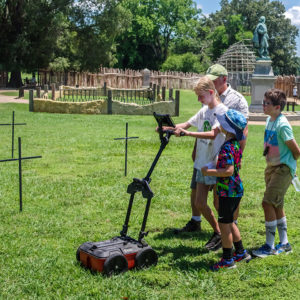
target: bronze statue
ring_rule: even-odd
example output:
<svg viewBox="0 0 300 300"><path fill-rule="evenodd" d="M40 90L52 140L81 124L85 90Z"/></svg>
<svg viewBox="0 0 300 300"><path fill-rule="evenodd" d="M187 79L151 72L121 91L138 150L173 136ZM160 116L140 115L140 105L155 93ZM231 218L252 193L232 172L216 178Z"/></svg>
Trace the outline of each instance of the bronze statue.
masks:
<svg viewBox="0 0 300 300"><path fill-rule="evenodd" d="M269 44L268 43L269 35L268 37L267 28L265 22L265 17L263 16L261 16L257 25L254 32L253 39L253 43L255 48L258 48L259 58L259 59L263 59L270 60L268 49Z"/></svg>

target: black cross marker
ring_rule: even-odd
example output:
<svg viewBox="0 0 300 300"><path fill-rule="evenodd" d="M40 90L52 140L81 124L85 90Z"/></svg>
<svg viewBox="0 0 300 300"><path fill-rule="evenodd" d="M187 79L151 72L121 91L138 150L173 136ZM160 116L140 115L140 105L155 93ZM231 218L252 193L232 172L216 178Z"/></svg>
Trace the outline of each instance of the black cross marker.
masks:
<svg viewBox="0 0 300 300"><path fill-rule="evenodd" d="M127 176L127 153L128 143L128 139L136 139L140 137L128 137L128 123L126 123L126 137L124 138L114 138L114 140L121 140L125 139L125 176Z"/></svg>
<svg viewBox="0 0 300 300"><path fill-rule="evenodd" d="M26 123L15 123L15 117L14 113L15 113L13 110L12 117L12 123L4 124L0 124L0 126L12 126L12 158L14 158L14 127L17 125L26 125Z"/></svg>
<svg viewBox="0 0 300 300"><path fill-rule="evenodd" d="M23 207L22 196L22 160L40 158L42 158L42 156L23 157L22 158L21 151L21 139L22 138L18 137L18 151L19 149L18 158L16 159L10 159L0 160L0 162L17 161L19 161L19 196L20 210L21 212Z"/></svg>

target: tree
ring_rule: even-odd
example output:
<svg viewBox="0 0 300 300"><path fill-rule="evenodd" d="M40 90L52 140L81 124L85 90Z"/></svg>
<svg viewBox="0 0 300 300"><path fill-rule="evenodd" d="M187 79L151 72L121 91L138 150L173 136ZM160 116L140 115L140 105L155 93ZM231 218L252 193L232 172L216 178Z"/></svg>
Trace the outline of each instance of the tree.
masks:
<svg viewBox="0 0 300 300"><path fill-rule="evenodd" d="M229 46L244 39L252 39L253 35L251 31L247 31L243 23L243 18L241 14L231 15L227 16L227 20L224 21L223 24L216 26L214 30L212 30L208 37L212 42L210 51L212 55L212 60L214 61L218 59L223 53L223 52L227 50Z"/></svg>
<svg viewBox="0 0 300 300"><path fill-rule="evenodd" d="M200 63L199 57L193 53L187 52L187 53L179 55L173 54L175 55L170 55L162 65L161 69L163 70L161 71L176 71L189 72L200 73L205 70L203 70Z"/></svg>
<svg viewBox="0 0 300 300"><path fill-rule="evenodd" d="M124 31L130 23L130 13L118 3L122 2L118 0L100 0L96 1L90 0L83 0L81 1L75 1L70 13L69 18L70 25L69 30L63 38L67 40L70 46L62 51L61 55L67 56L73 69L93 71L97 71L101 65L106 66L111 66L116 63L115 53L116 47L116 37Z"/></svg>
<svg viewBox="0 0 300 300"><path fill-rule="evenodd" d="M232 16L242 16L238 24L241 20L245 30L253 32L260 16L265 16L269 37L269 51L275 73L280 74L295 74L297 69L296 50L296 37L298 34L298 29L292 25L289 19L284 17L285 9L281 1L259 0L231 0L230 2L227 0L222 0L220 4L222 10L210 15L213 24L216 24L216 27L224 25L230 32L236 25L236 23L231 26ZM229 46L231 43L229 40Z"/></svg>
<svg viewBox="0 0 300 300"><path fill-rule="evenodd" d="M50 60L51 60L54 49L56 43L56 39L60 32L60 24L62 13L69 4L70 0L58 0L46 1L38 0L34 1L24 0L2 0L0 5L1 9L0 16L0 62L7 71L11 71L11 76L9 85L13 87L18 87L22 85L21 76L21 70L25 70L29 72L35 71L39 68L47 67Z"/></svg>
<svg viewBox="0 0 300 300"><path fill-rule="evenodd" d="M192 0L124 0L121 5L132 13L132 21L131 25L118 39L118 45L117 49L118 55L118 67L138 69L146 67L150 69L159 69L160 65L166 60L171 42L177 38L186 36L196 24L199 14Z"/></svg>

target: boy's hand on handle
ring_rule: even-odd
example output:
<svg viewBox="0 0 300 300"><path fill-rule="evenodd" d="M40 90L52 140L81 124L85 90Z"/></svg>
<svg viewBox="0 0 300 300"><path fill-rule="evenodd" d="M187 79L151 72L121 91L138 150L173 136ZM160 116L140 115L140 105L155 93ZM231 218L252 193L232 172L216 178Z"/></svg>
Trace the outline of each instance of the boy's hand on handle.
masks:
<svg viewBox="0 0 300 300"><path fill-rule="evenodd" d="M175 130L174 129L174 133L176 137L178 137L188 135L188 131L184 129L180 128L179 128Z"/></svg>
<svg viewBox="0 0 300 300"><path fill-rule="evenodd" d="M207 169L208 171L208 167L206 166L205 166L201 168L201 171L204 176L208 176Z"/></svg>

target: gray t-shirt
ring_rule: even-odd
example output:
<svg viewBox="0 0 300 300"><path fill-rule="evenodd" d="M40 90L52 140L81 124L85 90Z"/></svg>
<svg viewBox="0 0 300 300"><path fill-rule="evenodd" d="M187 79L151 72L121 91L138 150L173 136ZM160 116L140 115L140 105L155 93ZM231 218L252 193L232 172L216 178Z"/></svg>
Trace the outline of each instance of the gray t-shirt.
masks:
<svg viewBox="0 0 300 300"><path fill-rule="evenodd" d="M240 112L248 119L249 115L248 103L247 102L244 96L235 90L231 88L231 87L228 83L228 87L223 94L220 95L220 98L223 104L230 109L234 109Z"/></svg>

